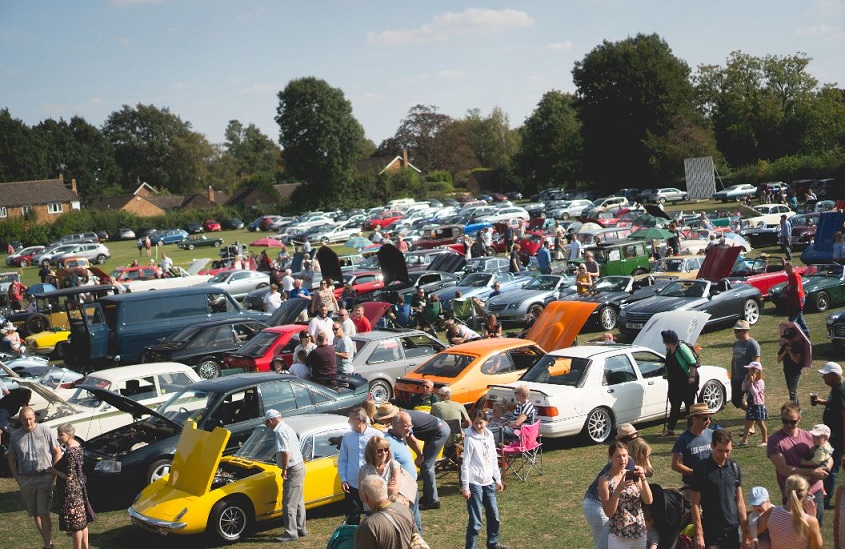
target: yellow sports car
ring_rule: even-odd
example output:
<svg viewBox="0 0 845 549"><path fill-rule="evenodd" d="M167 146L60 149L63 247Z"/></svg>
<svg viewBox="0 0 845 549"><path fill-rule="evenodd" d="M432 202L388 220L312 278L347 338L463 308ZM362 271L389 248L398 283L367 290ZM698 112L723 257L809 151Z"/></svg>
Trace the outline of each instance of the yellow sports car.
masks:
<svg viewBox="0 0 845 549"><path fill-rule="evenodd" d="M282 508L282 477L275 463L275 442L272 431L263 426L258 427L234 455L221 457L230 435L229 431L219 427L210 432L198 430L190 420L181 434L170 473L145 488L128 510L133 523L161 534L200 534L206 532L222 542L235 542L247 533L254 523L280 517ZM341 437L349 430L347 417L338 415L313 414L289 417L284 420L298 433L306 468L305 497L306 509L344 500L337 465Z"/></svg>
<svg viewBox="0 0 845 549"><path fill-rule="evenodd" d="M27 336L25 342L27 349L36 354L57 359L61 359L61 346L65 344L70 335L70 331L60 327Z"/></svg>

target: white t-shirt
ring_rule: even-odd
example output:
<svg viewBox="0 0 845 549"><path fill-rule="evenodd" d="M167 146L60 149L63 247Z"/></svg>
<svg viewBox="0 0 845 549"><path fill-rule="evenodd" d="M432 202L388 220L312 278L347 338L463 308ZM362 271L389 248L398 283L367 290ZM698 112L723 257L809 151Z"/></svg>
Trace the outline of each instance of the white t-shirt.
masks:
<svg viewBox="0 0 845 549"><path fill-rule="evenodd" d="M173 265L173 261L168 257L163 257L160 263L160 268L165 272L169 272L171 268L172 270Z"/></svg>
<svg viewBox="0 0 845 549"><path fill-rule="evenodd" d="M357 335L357 330L355 325L351 318L348 317L342 322L344 333L349 336Z"/></svg>
<svg viewBox="0 0 845 549"><path fill-rule="evenodd" d="M282 301L280 293L271 291L265 295L263 300L264 308L265 312L271 313L280 307Z"/></svg>
<svg viewBox="0 0 845 549"><path fill-rule="evenodd" d="M581 243L576 237L570 244L569 259L580 259L581 253Z"/></svg>
<svg viewBox="0 0 845 549"><path fill-rule="evenodd" d="M289 293L294 287L294 279L291 275L286 275L281 279L282 287L284 291Z"/></svg>

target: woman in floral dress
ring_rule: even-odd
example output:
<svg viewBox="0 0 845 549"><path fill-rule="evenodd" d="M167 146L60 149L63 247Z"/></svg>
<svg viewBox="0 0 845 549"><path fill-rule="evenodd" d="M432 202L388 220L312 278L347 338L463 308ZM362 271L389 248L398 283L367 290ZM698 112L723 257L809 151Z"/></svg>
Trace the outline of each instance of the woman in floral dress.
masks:
<svg viewBox="0 0 845 549"><path fill-rule="evenodd" d="M604 511L609 518L608 549L634 548L645 549L647 532L641 504L651 504L653 500L651 491L642 468L638 466L631 472L626 471L629 458L627 444L616 441L609 445L608 453L612 465L606 476L599 480L598 490ZM634 476L634 480L626 480L626 473Z"/></svg>
<svg viewBox="0 0 845 549"><path fill-rule="evenodd" d="M74 437L75 430L72 424L64 424L58 427L58 441L66 447L63 457L57 462L54 468L54 474L57 478L57 492L60 504L59 515L59 529L67 532L72 536L74 549L88 549L88 524L93 518L89 512L90 505L87 498L87 492L83 470L83 449Z"/></svg>
<svg viewBox="0 0 845 549"><path fill-rule="evenodd" d="M320 281L319 288L317 291L313 292L311 303L312 313L316 315L324 304L327 307L330 313L337 313L339 309L338 303L334 293L333 279L327 278Z"/></svg>

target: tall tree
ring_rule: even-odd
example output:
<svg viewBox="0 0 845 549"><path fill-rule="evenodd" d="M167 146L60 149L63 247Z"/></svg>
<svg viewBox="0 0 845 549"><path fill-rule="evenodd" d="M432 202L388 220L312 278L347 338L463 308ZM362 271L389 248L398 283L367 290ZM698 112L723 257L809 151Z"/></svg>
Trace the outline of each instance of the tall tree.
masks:
<svg viewBox="0 0 845 549"><path fill-rule="evenodd" d="M511 164L512 158L519 148L519 132L510 128L509 117L501 108L496 106L487 117L482 115L479 109L472 109L467 113L466 120L470 127L470 138L473 151L481 166L493 169L508 168Z"/></svg>
<svg viewBox="0 0 845 549"><path fill-rule="evenodd" d="M341 90L330 86L326 81L311 77L306 77L291 81L278 95L279 101L276 120L280 128L279 142L283 149L283 157L288 175L305 183L296 192L293 199L304 207L325 206L341 203L354 194L350 184L355 178L356 162L360 159L366 143L363 128L352 113L352 106Z"/></svg>
<svg viewBox="0 0 845 549"><path fill-rule="evenodd" d="M139 104L135 108L124 104L120 111L113 112L106 121L103 127L103 132L111 143L116 160L122 172L121 181L126 190L130 190L142 182L169 190L179 188L184 185L176 179L185 175L171 173L175 161L184 165L184 159L175 159L174 140L187 137L191 130L191 125L170 112L168 108L159 108L152 105Z"/></svg>
<svg viewBox="0 0 845 549"><path fill-rule="evenodd" d="M649 160L651 154L647 142L647 136L663 136L672 128L674 119L680 115L692 115L694 110L693 89L689 79L690 69L686 63L674 55L666 42L656 34L640 35L617 42L603 42L574 65L573 77L577 90L577 104L582 124L582 135L584 139L584 159L586 172L602 186L609 187L653 181L656 174Z"/></svg>
<svg viewBox="0 0 845 549"><path fill-rule="evenodd" d="M442 131L454 121L447 115L438 112L438 107L418 104L410 109L408 113L401 123L394 136L382 142L377 152L383 155L389 155L396 154L405 149L412 158L412 163L424 172L435 170L448 170L449 147L439 138Z"/></svg>
<svg viewBox="0 0 845 549"><path fill-rule="evenodd" d="M0 182L23 181L53 177L57 175L55 168L50 166L47 160L43 145L35 132L21 120L12 117L7 108L0 109Z"/></svg>
<svg viewBox="0 0 845 549"><path fill-rule="evenodd" d="M515 172L520 175L524 183L524 191L533 192L543 187L563 185L567 183L572 185L581 178L582 170L581 162L582 150L581 124L578 119L574 96L554 89L545 94L520 130L521 148L514 158Z"/></svg>
<svg viewBox="0 0 845 549"><path fill-rule="evenodd" d="M278 145L269 137L264 134L253 124L245 127L237 120L231 120L228 125L225 132L225 145L227 150L236 161L238 177L243 180L259 177L273 181L277 180L280 175L282 152Z"/></svg>

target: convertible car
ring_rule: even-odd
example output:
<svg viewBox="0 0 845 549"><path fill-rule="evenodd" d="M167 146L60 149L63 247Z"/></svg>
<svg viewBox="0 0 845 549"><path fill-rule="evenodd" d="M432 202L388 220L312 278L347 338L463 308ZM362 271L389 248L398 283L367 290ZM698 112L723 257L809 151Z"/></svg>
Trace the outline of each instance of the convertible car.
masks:
<svg viewBox="0 0 845 549"><path fill-rule="evenodd" d="M633 303L654 295L659 290L671 282L673 278L658 278L646 275L637 277L629 276L609 276L598 279L589 289L586 295L575 294L565 297L569 301L577 301L597 303L598 307L592 312L589 321L605 331L613 330L617 327L619 312L622 306Z"/></svg>
<svg viewBox="0 0 845 549"><path fill-rule="evenodd" d="M660 331L670 328L678 332L683 340L694 343L707 318L703 313L674 311L655 315L631 345L582 345L550 352L535 364L514 383L491 386L485 405L489 408L498 403L512 409L515 404L513 390L517 384L526 384L531 391L530 399L538 413L541 435L549 437L564 437L582 434L588 442L603 443L614 433L615 426L625 422L634 424L665 418L668 412L666 405L667 386L664 347L660 338ZM699 370L700 377L699 402L705 402L714 414L722 409L730 397L730 385L726 370L722 367L702 366Z"/></svg>
<svg viewBox="0 0 845 549"><path fill-rule="evenodd" d="M754 259L739 257L728 278L732 282L744 282L758 288L764 297L768 299L770 290L776 285L786 281L787 275L784 269L784 258L764 255ZM802 275L807 269L802 266L795 266L795 271Z"/></svg>
<svg viewBox="0 0 845 549"><path fill-rule="evenodd" d="M808 267L803 275L803 285L805 296L805 310L822 312L827 310L831 307L836 307L845 304L845 273L843 266L838 264L819 264ZM786 297L784 292L786 284L785 282L771 288L770 297L780 314L786 310Z"/></svg>
<svg viewBox="0 0 845 549"><path fill-rule="evenodd" d="M523 322L530 325L537 319L547 304L573 292L574 277L561 275L538 275L520 289L511 289L488 299L485 305L485 313L494 313L499 321Z"/></svg>
<svg viewBox="0 0 845 549"><path fill-rule="evenodd" d="M462 293L463 298L470 298L477 297L485 301L493 291L493 286L497 281L500 285L503 293L520 288L529 282L530 278L516 275L509 272L499 272L497 273L473 273L466 276L455 286L447 287L433 293L438 296L444 311L451 311L452 301L458 291Z"/></svg>
<svg viewBox="0 0 845 549"><path fill-rule="evenodd" d="M734 246L725 248L719 247L714 248L708 253L697 278L693 280L675 280L666 285L652 297L622 307L619 316L619 331L628 335L633 335L640 331L651 316L659 312L678 310L701 311L709 314L708 327L730 323L741 318L753 326L759 319L763 298L760 290L748 284L732 282L727 279L742 248Z"/></svg>
<svg viewBox="0 0 845 549"><path fill-rule="evenodd" d="M233 456L223 456L230 437L229 431L218 427L211 432L197 429L193 421L188 421L180 437L170 473L144 489L127 512L135 524L161 534L195 535L207 532L220 542L233 543L247 535L254 523L279 518L282 511L282 477L275 461L275 441L272 431L264 426L257 427ZM337 467L340 440L349 429L345 416L312 414L284 419L298 433L306 470L305 505L308 509L343 500L344 496Z"/></svg>

